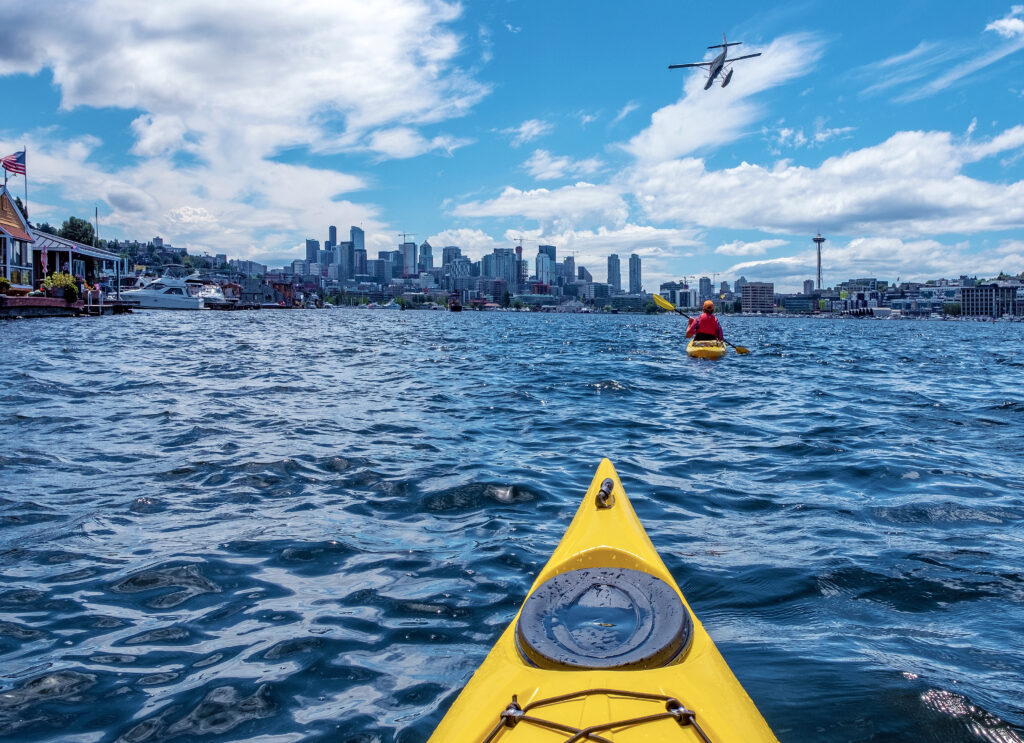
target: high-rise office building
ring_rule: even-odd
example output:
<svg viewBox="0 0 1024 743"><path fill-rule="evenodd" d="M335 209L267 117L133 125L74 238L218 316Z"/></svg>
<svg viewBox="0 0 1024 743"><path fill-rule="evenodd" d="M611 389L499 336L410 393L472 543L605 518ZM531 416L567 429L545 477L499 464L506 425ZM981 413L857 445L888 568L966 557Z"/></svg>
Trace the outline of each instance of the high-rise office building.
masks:
<svg viewBox="0 0 1024 743"><path fill-rule="evenodd" d="M461 256L461 249L456 246L446 246L442 248L442 268L446 268L457 258Z"/></svg>
<svg viewBox="0 0 1024 743"><path fill-rule="evenodd" d="M432 246L426 240L419 246L418 273L429 272L433 267Z"/></svg>
<svg viewBox="0 0 1024 743"><path fill-rule="evenodd" d="M770 313L774 311L774 284L770 282L745 282L742 288L742 296L741 300L743 312L763 312Z"/></svg>
<svg viewBox="0 0 1024 743"><path fill-rule="evenodd" d="M579 266L577 269L577 275L578 281L582 282L589 283L593 282L593 278L591 274L585 267Z"/></svg>
<svg viewBox="0 0 1024 743"><path fill-rule="evenodd" d="M570 284L576 281L576 274L575 261L573 256L568 256L563 260L562 277L562 284Z"/></svg>
<svg viewBox="0 0 1024 743"><path fill-rule="evenodd" d="M551 270L552 264L548 254L544 252L538 252L535 262L536 272L536 279L539 284L551 285Z"/></svg>
<svg viewBox="0 0 1024 743"><path fill-rule="evenodd" d="M742 276L734 281L734 293L742 295L742 288L747 282L746 278Z"/></svg>
<svg viewBox="0 0 1024 743"><path fill-rule="evenodd" d="M709 277L700 277L699 282L699 296L701 301L711 298L713 294L712 281Z"/></svg>
<svg viewBox="0 0 1024 743"><path fill-rule="evenodd" d="M402 255L402 278L418 276L417 265L417 245L413 242L405 242L400 245L400 251Z"/></svg>
<svg viewBox="0 0 1024 743"><path fill-rule="evenodd" d="M629 294L638 294L643 291L641 273L641 260L639 256L635 254L631 254L629 261Z"/></svg>
<svg viewBox="0 0 1024 743"><path fill-rule="evenodd" d="M723 294L730 292L728 281L722 281L720 285L720 293Z"/></svg>
<svg viewBox="0 0 1024 743"><path fill-rule="evenodd" d="M353 271L354 275L367 275L367 254L365 249L353 249Z"/></svg>
<svg viewBox="0 0 1024 743"><path fill-rule="evenodd" d="M337 227L332 224L329 228L329 233L328 242L333 246L338 244L337 235Z"/></svg>
<svg viewBox="0 0 1024 743"><path fill-rule="evenodd" d="M493 274L494 278L501 279L506 282L506 286L514 290L518 283L517 278L518 275L515 250L511 248L495 248L493 252Z"/></svg>
<svg viewBox="0 0 1024 743"><path fill-rule="evenodd" d="M350 241L353 243L354 249L361 250L365 250L365 233L361 228L354 226L350 226Z"/></svg>
<svg viewBox="0 0 1024 743"><path fill-rule="evenodd" d="M320 248L320 244L318 240L314 239L306 239L306 255L305 259L307 263L312 263L317 261L318 257L318 252Z"/></svg>
<svg viewBox="0 0 1024 743"><path fill-rule="evenodd" d="M610 254L607 260L608 264L608 271L607 282L614 292L621 292L621 280L620 261L617 254Z"/></svg>
<svg viewBox="0 0 1024 743"><path fill-rule="evenodd" d="M808 279L803 282L803 294L808 295L812 294L815 289L815 281L812 279Z"/></svg>
<svg viewBox="0 0 1024 743"><path fill-rule="evenodd" d="M538 252L548 254L550 261L550 265L553 266L557 263L556 254L556 247L552 245L538 245Z"/></svg>

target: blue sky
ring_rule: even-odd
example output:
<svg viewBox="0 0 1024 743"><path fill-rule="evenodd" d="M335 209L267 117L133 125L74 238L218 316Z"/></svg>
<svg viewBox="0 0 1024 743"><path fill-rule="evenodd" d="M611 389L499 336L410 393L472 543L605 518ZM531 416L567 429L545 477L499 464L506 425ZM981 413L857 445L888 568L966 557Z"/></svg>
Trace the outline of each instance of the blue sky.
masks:
<svg viewBox="0 0 1024 743"><path fill-rule="evenodd" d="M608 253L642 255L645 287L689 275L768 280L791 290L815 272L810 237L820 229L827 239L824 262L826 284L854 276L915 279L1024 270L1024 5L997 2L789 3L765 9L763 3L501 2L462 4L409 0L355 2L133 3L111 0L25 4L0 0L5 21L0 33L1 155L27 146L31 217L52 223L99 208L102 236L145 239L159 235L176 246L279 264L302 256L305 237L327 238L327 225L363 225L371 251L392 248L403 230L437 245L457 244L474 257L523 237L526 255L549 242L603 279ZM704 90L701 71L667 70L667 64L705 60L724 32L760 58L738 62L730 87Z"/></svg>

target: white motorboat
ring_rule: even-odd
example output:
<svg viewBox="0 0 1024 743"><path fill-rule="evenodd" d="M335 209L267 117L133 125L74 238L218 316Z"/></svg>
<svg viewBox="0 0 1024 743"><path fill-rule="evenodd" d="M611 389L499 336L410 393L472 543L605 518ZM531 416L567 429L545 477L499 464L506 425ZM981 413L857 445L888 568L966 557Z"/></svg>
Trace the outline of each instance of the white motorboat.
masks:
<svg viewBox="0 0 1024 743"><path fill-rule="evenodd" d="M121 292L121 299L130 303L136 308L143 309L197 310L203 309L203 299L199 296L192 296L193 287L196 282L168 276L164 276L142 288Z"/></svg>

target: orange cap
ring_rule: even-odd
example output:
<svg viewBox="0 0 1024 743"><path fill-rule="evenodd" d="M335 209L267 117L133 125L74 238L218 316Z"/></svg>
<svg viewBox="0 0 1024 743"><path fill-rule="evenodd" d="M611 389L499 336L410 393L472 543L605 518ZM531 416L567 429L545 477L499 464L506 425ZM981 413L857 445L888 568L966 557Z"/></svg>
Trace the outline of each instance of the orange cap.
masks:
<svg viewBox="0 0 1024 743"><path fill-rule="evenodd" d="M706 300L703 304L703 311L706 312L713 313L715 310L715 306L713 300Z"/></svg>

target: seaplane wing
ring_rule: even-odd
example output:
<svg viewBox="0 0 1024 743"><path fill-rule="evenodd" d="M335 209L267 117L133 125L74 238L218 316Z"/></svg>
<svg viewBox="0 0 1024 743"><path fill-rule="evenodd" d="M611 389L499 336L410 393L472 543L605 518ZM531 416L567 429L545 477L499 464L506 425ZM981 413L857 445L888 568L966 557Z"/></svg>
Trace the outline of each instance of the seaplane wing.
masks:
<svg viewBox="0 0 1024 743"><path fill-rule="evenodd" d="M738 57L727 59L726 58L725 63L735 62L739 60L752 58L754 57L761 56L762 53L756 53L754 54L746 55Z"/></svg>
<svg viewBox="0 0 1024 743"><path fill-rule="evenodd" d="M667 69L673 69L695 67L705 67L709 66L713 63L710 61L707 62L679 64L669 65Z"/></svg>

